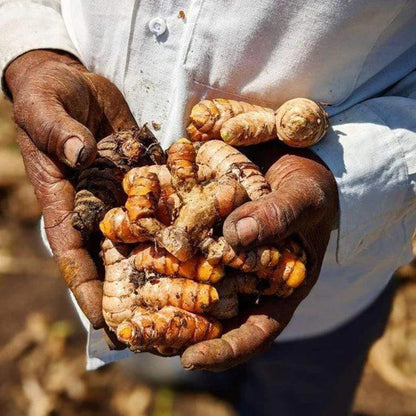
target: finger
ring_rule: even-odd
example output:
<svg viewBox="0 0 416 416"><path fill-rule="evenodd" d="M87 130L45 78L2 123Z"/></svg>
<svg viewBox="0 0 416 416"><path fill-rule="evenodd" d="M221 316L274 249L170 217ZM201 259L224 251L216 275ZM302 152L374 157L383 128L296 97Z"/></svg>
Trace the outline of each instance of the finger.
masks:
<svg viewBox="0 0 416 416"><path fill-rule="evenodd" d="M55 258L58 264L61 273L83 311L95 328L102 327L104 323L101 309L102 301L102 283L99 279L94 262L83 245L81 235L71 225L71 214L73 207L75 191L72 185L65 178L61 168L38 150L34 144L23 130L19 128L18 142L21 149L26 170L29 178L35 188L35 192L43 211L46 232Z"/></svg>
<svg viewBox="0 0 416 416"><path fill-rule="evenodd" d="M279 192L274 192L258 200L249 202L239 207L228 216L223 226L223 233L228 243L235 247L245 247L254 244L265 244L269 242L284 239L301 227L309 209L309 205L304 193L295 187L292 189L279 189Z"/></svg>
<svg viewBox="0 0 416 416"><path fill-rule="evenodd" d="M17 99L14 104L16 122L28 135L39 149L46 154L56 156L60 161L73 168L84 168L93 162L97 151L95 138L89 129L69 115L59 100L51 93L46 94L38 92L33 92L31 97L25 97L22 99Z"/></svg>
<svg viewBox="0 0 416 416"><path fill-rule="evenodd" d="M280 327L278 321L266 315L251 315L246 322L236 329L229 331L220 338L201 342L186 349L181 358L181 362L184 369L189 370L199 370L222 371L239 364L247 360L254 355L259 353L266 349L273 341L279 333Z"/></svg>
<svg viewBox="0 0 416 416"><path fill-rule="evenodd" d="M137 126L136 122L122 94L116 86L108 80L102 76L90 73L86 75L93 83L95 88L98 92L98 97L99 103L104 113L105 118L112 131L115 132L120 129L130 129Z"/></svg>

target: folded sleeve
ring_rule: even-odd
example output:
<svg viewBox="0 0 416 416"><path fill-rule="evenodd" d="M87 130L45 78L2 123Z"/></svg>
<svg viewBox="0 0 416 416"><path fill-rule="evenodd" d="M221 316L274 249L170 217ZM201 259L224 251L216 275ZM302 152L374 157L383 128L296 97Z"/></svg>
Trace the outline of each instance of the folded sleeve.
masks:
<svg viewBox="0 0 416 416"><path fill-rule="evenodd" d="M345 264L375 242L382 242L392 224L402 220L408 211L415 208L416 195L416 98L414 94L416 89L415 75L411 73L410 78L403 80L403 84L395 87L389 95L368 100L330 118L331 128L326 138L312 148L333 172L338 186L340 211L338 237L337 258L338 263Z"/></svg>
<svg viewBox="0 0 416 416"><path fill-rule="evenodd" d="M60 2L56 0L0 0L0 72L2 79L5 70L8 64L20 55L31 50L38 49L60 49L79 57L79 54L69 38L60 10Z"/></svg>

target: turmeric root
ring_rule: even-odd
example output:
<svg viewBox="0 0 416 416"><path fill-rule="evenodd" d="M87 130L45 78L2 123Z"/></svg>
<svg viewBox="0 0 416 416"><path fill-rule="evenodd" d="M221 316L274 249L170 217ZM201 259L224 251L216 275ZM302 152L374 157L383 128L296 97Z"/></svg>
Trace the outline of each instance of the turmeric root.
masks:
<svg viewBox="0 0 416 416"><path fill-rule="evenodd" d="M270 192L270 187L258 167L254 164L244 155L236 149L223 142L216 140L205 142L199 149L196 158L196 163L205 174L205 177L200 177L200 181L215 178L219 178L225 175L235 178L243 187L252 201L260 198Z"/></svg>
<svg viewBox="0 0 416 416"><path fill-rule="evenodd" d="M177 276L182 277L200 282L209 283L213 284L221 280L225 273L222 264L212 265L201 255L197 255L186 261L182 262L162 248L157 248L152 244L142 244L135 248L132 252L134 256L134 265L137 270L144 270L151 271L170 276Z"/></svg>
<svg viewBox="0 0 416 416"><path fill-rule="evenodd" d="M220 141L211 141L204 144L196 151L192 143L184 138L172 145L168 151L168 172L162 167L144 167L132 169L123 180L123 187L128 196L126 204L128 220L124 210L110 210L101 223L101 229L105 236L118 242L132 243L153 240L183 262L191 258L201 240L208 236L214 226L234 209L249 198L256 199L269 192L270 188L265 179L256 166L237 150ZM201 167L203 172L198 172Z"/></svg>
<svg viewBox="0 0 416 416"><path fill-rule="evenodd" d="M231 119L224 124L221 130L221 138L227 143L233 146L244 146L257 144L269 141L276 137L276 128L274 112L265 108L263 111L242 113Z"/></svg>
<svg viewBox="0 0 416 416"><path fill-rule="evenodd" d="M88 240L91 233L97 230L98 223L109 209L114 206L122 205L126 199L125 195L120 190L120 185L122 177L122 173L118 170L107 167L104 165L98 167L98 160L93 166L81 172L78 179L77 190L74 202L74 211L72 217L72 224L74 228L81 232L84 239Z"/></svg>
<svg viewBox="0 0 416 416"><path fill-rule="evenodd" d="M197 174L197 167L195 162L196 156L196 152L194 146L186 139L181 139L171 145L168 151L167 165L172 176L173 182L173 186L178 189L188 191L196 184Z"/></svg>
<svg viewBox="0 0 416 416"><path fill-rule="evenodd" d="M120 179L116 177L113 173L106 170L97 170L93 171L96 181L94 187L90 184L86 184L85 189L83 186L84 181L82 177L78 187L78 191L75 196L74 203L74 210L72 216L72 224L74 228L81 232L84 240L88 240L92 232L96 231L99 221L102 220L106 212L113 206L122 205L126 198L124 194L120 193L120 189L117 189L116 184L120 183Z"/></svg>
<svg viewBox="0 0 416 416"><path fill-rule="evenodd" d="M217 292L219 296L219 302L214 305L210 310L210 315L218 319L229 319L238 315L239 311L239 294L250 295L260 295L284 297L288 296L293 292L290 288L282 282L261 279L253 274L241 273L231 273L222 281L216 285Z"/></svg>
<svg viewBox="0 0 416 416"><path fill-rule="evenodd" d="M207 235L216 222L222 217L220 215L227 211L222 201L217 197L219 193L222 193L220 182L212 182L206 185L201 185L195 186L186 194L182 194L182 205L179 210L177 217L172 225L161 230L157 238L157 242L180 260L185 261L192 257L200 239ZM245 194L236 190L232 201L228 205L228 209L232 209L234 203L240 205L241 201L246 199Z"/></svg>
<svg viewBox="0 0 416 416"><path fill-rule="evenodd" d="M84 239L88 240L91 233L97 231L99 223L110 208L122 205L125 201L125 196L120 190L120 184L125 172L136 166L143 164L155 163L159 164L165 162L165 154L155 138L147 127L143 127L124 131L122 130L103 139L97 145L97 158L91 166L80 173L77 179L76 194L72 219L73 226L82 233Z"/></svg>
<svg viewBox="0 0 416 416"><path fill-rule="evenodd" d="M265 108L245 102L232 100L220 99L206 100L201 101L192 108L190 116L191 122L187 128L187 132L192 141L204 141L214 139L221 139L221 128L227 121L241 113L254 112L263 112ZM273 114L273 110L268 108L268 110Z"/></svg>
<svg viewBox="0 0 416 416"><path fill-rule="evenodd" d="M99 227L107 238L103 245L106 274L104 285L103 315L111 330L134 351L157 351L162 354L172 355L195 343L220 336L222 326L215 319L227 319L238 314L239 295L289 296L307 275L304 263L306 259L300 246L294 242L286 242L280 246L265 246L247 250L236 250L227 243L223 237L218 237L218 227L229 213L249 199L258 199L270 192L270 187L257 167L237 150L220 140L211 140L198 145L183 138L168 149L167 165L135 167L127 172L122 182L127 199L125 206L108 210ZM225 276L227 266L239 271ZM131 243L140 243L132 248Z"/></svg>
<svg viewBox="0 0 416 416"><path fill-rule="evenodd" d="M217 291L213 286L206 284L202 284L188 279L176 278L162 277L160 278L152 278L136 290L137 301L144 306L154 309L160 309L165 306L174 306L190 312L201 313L207 312L219 299Z"/></svg>
<svg viewBox="0 0 416 416"><path fill-rule="evenodd" d="M255 272L261 270L265 271L273 269L278 265L281 255L277 248L270 246L263 246L250 250L243 250L237 251L231 246L227 242L223 237L216 239L208 237L201 245L201 249L209 263L214 264L223 264L245 272Z"/></svg>
<svg viewBox="0 0 416 416"><path fill-rule="evenodd" d="M128 171L133 167L141 165L157 164L163 164L166 160L166 156L159 143L148 127L144 125L140 128L133 128L129 130L120 130L115 133L110 135L99 141L97 145L98 151L98 155L97 159L105 160L110 166L120 169L124 172Z"/></svg>
<svg viewBox="0 0 416 416"><path fill-rule="evenodd" d="M302 249L301 257L297 257L292 251L299 250L299 255L301 248L294 242L285 245L279 252L277 248L271 248L267 247L250 250L246 253L240 253L231 261L229 260L235 253L231 247L227 247L226 243L220 246L218 251L223 255L221 259L223 263L241 271L242 272L229 272L225 278L216 285L220 301L210 310L210 314L218 319L228 319L238 315L238 294L253 295L260 295L284 297L290 296L297 287L303 282L306 277L306 269L305 265L306 259ZM261 257L257 253L265 254L267 261L262 264ZM246 261L251 256L259 261ZM249 271L254 272L258 275L251 273L243 273ZM271 267L263 267L268 263ZM222 241L216 243L220 245ZM212 251L214 247L209 247ZM272 257L269 252L273 253Z"/></svg>
<svg viewBox="0 0 416 416"><path fill-rule="evenodd" d="M237 316L239 311L239 301L238 294L251 295L261 295L270 296L287 297L291 295L296 287L302 283L306 276L306 272L305 263L288 251L282 250L279 263L272 271L266 272L257 272L257 276L251 273L244 273L240 272L228 273L227 277L217 284L216 287L219 297L219 302L210 309L210 315L218 319L228 319Z"/></svg>
<svg viewBox="0 0 416 416"><path fill-rule="evenodd" d="M122 208L113 208L108 211L99 225L100 229L104 236L115 242L134 243L149 241L153 241L158 233L164 228L164 225L155 218L151 217L138 218L134 223L129 218L127 212Z"/></svg>
<svg viewBox="0 0 416 416"><path fill-rule="evenodd" d="M161 189L168 186L172 187L171 182L171 176L169 171L165 165L147 165L134 168L130 170L125 174L122 182L122 186L126 194L130 194L129 193L136 180L140 177L145 176L149 173L153 173L157 176Z"/></svg>
<svg viewBox="0 0 416 416"><path fill-rule="evenodd" d="M313 145L323 138L327 131L329 124L327 114L320 104L305 98L295 98L284 103L275 111L269 108L256 106L246 103L222 99L204 100L194 106L190 116L191 122L186 130L192 141L203 141L220 138L230 145L237 146L248 146L268 141L277 138L292 147L307 147Z"/></svg>
<svg viewBox="0 0 416 416"><path fill-rule="evenodd" d="M172 225L163 229L158 235L157 242L175 256L182 261L186 261L192 256L200 241L205 238L217 221L229 214L232 210L246 201L248 193L257 197L265 189L269 190L268 184L255 166L243 154L220 141L211 141L204 144L196 154L189 149L194 146L188 141L182 140L172 145L168 152L168 166L171 170L172 180L182 201L175 220ZM218 169L213 157L214 153L223 158L222 170ZM197 176L197 170L201 165L205 166L208 177ZM187 154L186 165L186 170L182 169L184 163L183 154ZM181 160L181 170L178 169L175 160Z"/></svg>
<svg viewBox="0 0 416 416"><path fill-rule="evenodd" d="M263 247L247 252L236 253L223 239L216 241L210 238L214 226L234 209L249 198L257 199L269 193L270 188L265 179L254 164L237 150L223 142L216 140L209 141L198 147L197 153L191 142L182 139L172 145L168 151L168 170L161 166L142 167L133 169L123 179L123 187L128 196L126 204L127 213L121 208L110 210L102 221L101 229L105 236L117 242L133 243L137 242L154 241L174 256L182 263L186 264L194 255L197 250L203 248L208 259L208 263L221 263L247 272L273 270L280 258L279 251L273 247ZM168 213L162 222L157 219L157 212L161 207ZM167 197L160 202L162 189ZM208 245L200 242L205 240L212 242ZM166 204L170 199L174 200L174 204ZM198 172L201 167L203 172Z"/></svg>
<svg viewBox="0 0 416 416"><path fill-rule="evenodd" d="M120 341L127 343L132 351L143 351L156 349L162 353L173 353L193 343L220 336L221 326L217 321L190 312L205 312L218 302L218 293L214 287L184 279L179 279L164 277L135 268L135 253L129 254L127 245L118 245L106 239L102 245L103 255L106 272L103 293L103 311L104 317L110 329L116 333ZM151 307L151 310L145 309L144 306Z"/></svg>
<svg viewBox="0 0 416 416"><path fill-rule="evenodd" d="M142 175L136 177L135 181L127 193L128 197L125 206L130 220L133 222L140 218L147 217L154 215L156 211L161 191L160 183L156 174L145 170Z"/></svg>
<svg viewBox="0 0 416 416"><path fill-rule="evenodd" d="M128 196L138 193L134 188L145 179L151 177L151 186L149 192L145 192L145 195L148 200L145 204L151 203L150 215L153 210L155 217L165 225L172 224L181 203L180 199L176 191L171 182L172 178L169 171L165 165L152 165L150 166L144 166L132 169L125 176L122 183L123 189ZM144 217L140 204L137 208L134 198L128 198L127 210L132 219L136 218L135 210L139 209L139 216ZM156 183L156 179L153 175L157 176L158 186ZM157 201L157 194L159 196Z"/></svg>
<svg viewBox="0 0 416 416"><path fill-rule="evenodd" d="M304 262L302 261L296 256L288 251L282 251L280 259L276 267L269 271L259 270L257 273L259 277L278 282L283 282L291 289L289 294L303 282L306 276L306 268Z"/></svg>
<svg viewBox="0 0 416 416"><path fill-rule="evenodd" d="M103 315L106 322L110 329L115 330L120 323L127 319L132 317L134 310L134 304L135 278L137 274L132 263L128 258L131 248L124 244L117 244L106 238L102 245L102 253L105 269L105 279L103 287Z"/></svg>
<svg viewBox="0 0 416 416"><path fill-rule="evenodd" d="M320 104L306 98L287 100L276 112L276 130L278 138L286 144L293 147L307 147L315 144L324 137L328 130L329 124L328 115Z"/></svg>
<svg viewBox="0 0 416 416"><path fill-rule="evenodd" d="M220 323L212 318L199 315L171 306L167 306L158 311L153 312L142 308L137 308L134 313L132 318L124 322L117 329L116 333L119 340L129 345L130 349L135 352L139 352L157 350L160 354L167 355L175 354L182 350L186 347L209 339L217 338L221 335L222 327Z"/></svg>

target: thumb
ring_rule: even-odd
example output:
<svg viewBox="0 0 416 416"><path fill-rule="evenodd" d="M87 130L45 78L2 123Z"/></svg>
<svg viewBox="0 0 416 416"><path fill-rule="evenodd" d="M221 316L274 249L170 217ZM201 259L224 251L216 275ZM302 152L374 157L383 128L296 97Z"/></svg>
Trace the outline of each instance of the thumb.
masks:
<svg viewBox="0 0 416 416"><path fill-rule="evenodd" d="M28 106L27 101L21 105L15 102L15 116L17 124L24 129L31 139L40 150L48 155L55 156L61 161L72 168L83 168L91 164L95 158L97 149L94 137L90 130L82 124L77 121L68 114L60 102L50 97L44 97L36 102L36 106L32 105Z"/></svg>
<svg viewBox="0 0 416 416"><path fill-rule="evenodd" d="M305 206L302 200L302 196L297 193L286 192L282 188L277 192L273 192L266 196L256 201L250 201L234 210L227 218L223 227L223 234L228 243L235 247L262 244L268 243L272 241L281 240L293 233L301 224L300 223Z"/></svg>

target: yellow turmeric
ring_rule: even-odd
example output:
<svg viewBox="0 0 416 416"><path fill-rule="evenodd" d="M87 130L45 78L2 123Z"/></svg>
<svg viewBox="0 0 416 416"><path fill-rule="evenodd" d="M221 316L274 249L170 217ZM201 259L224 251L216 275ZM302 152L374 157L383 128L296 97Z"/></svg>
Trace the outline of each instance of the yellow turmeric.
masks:
<svg viewBox="0 0 416 416"><path fill-rule="evenodd" d="M164 277L155 270L135 268L137 249L130 253L126 245L120 245L106 239L102 247L106 273L103 291L103 313L109 328L116 333L120 341L127 343L132 351L144 351L156 349L161 353L173 353L197 342L219 336L221 332L221 324L215 320L198 314L206 312L219 301L217 290L212 286L181 278Z"/></svg>
<svg viewBox="0 0 416 416"><path fill-rule="evenodd" d="M275 111L269 108L257 106L246 103L222 99L204 100L194 106L191 112L190 121L187 130L189 137L194 141L205 141L220 138L230 145L237 146L246 146L266 142L276 138L293 147L307 147L313 145L323 138L329 128L328 115L320 104L305 98L295 98L284 103Z"/></svg>

